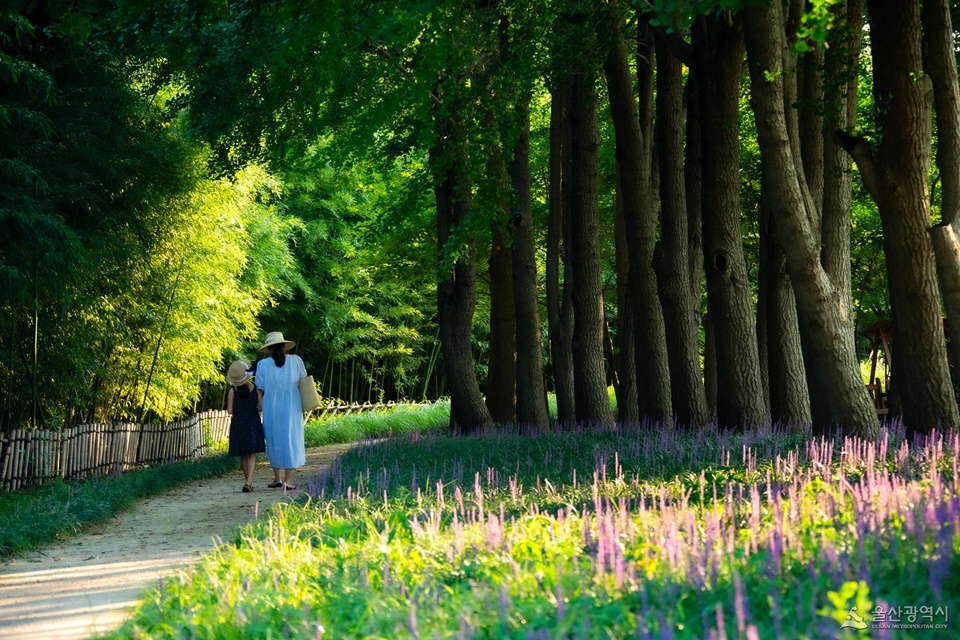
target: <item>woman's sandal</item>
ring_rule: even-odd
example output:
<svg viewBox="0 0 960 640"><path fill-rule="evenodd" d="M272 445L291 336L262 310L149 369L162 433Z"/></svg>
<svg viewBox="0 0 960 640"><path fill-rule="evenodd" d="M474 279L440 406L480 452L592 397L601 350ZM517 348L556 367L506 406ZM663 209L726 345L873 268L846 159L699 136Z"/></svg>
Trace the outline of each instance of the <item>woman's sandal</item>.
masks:
<svg viewBox="0 0 960 640"><path fill-rule="evenodd" d="M253 489L252 485L248 484L244 484L242 490L243 493L248 493L252 491Z"/></svg>
<svg viewBox="0 0 960 640"><path fill-rule="evenodd" d="M279 488L285 485L284 484L284 483L280 481L276 481L267 485L269 489L270 488Z"/></svg>
<svg viewBox="0 0 960 640"><path fill-rule="evenodd" d="M296 486L298 485L288 485L284 484L283 487L285 491L296 491L298 487Z"/></svg>

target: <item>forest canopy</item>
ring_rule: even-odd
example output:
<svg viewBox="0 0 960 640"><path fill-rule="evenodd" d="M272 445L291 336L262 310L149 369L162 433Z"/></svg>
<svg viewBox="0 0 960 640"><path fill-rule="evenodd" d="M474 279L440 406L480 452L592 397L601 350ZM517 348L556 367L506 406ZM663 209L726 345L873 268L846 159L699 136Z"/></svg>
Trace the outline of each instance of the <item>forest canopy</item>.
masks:
<svg viewBox="0 0 960 640"><path fill-rule="evenodd" d="M223 403L226 365L238 357L253 358L265 332L280 330L293 341L327 398L373 401L451 397L451 428L471 433L499 423L537 431L560 425L669 420L682 428L710 423L739 428L765 422L867 435L896 415L914 432L958 424L954 350L948 350L951 317L960 327L960 253L953 227L960 204L960 124L953 8L946 0L887 3L858 0L721 1L353 2L216 2L96 0L65 2L16 1L0 15L0 428L57 427L84 421L164 420Z"/></svg>

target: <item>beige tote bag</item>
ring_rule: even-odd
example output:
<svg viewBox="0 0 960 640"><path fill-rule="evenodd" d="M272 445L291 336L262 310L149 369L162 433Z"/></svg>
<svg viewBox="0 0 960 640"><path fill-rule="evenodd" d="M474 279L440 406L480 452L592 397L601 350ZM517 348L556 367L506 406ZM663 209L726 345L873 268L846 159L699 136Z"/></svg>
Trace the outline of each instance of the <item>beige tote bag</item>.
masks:
<svg viewBox="0 0 960 640"><path fill-rule="evenodd" d="M321 407L321 400L317 390L316 384L312 375L309 375L298 382L302 408L303 412L309 412Z"/></svg>

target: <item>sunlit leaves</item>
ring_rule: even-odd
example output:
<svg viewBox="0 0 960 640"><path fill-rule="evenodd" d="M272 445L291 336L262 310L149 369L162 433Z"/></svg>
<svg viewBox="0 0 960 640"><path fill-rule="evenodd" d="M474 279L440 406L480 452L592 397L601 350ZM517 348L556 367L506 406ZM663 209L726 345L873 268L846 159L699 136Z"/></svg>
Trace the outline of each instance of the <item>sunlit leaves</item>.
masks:
<svg viewBox="0 0 960 640"><path fill-rule="evenodd" d="M239 350L243 339L256 337L258 311L291 285L294 266L287 240L295 228L274 209L277 188L263 171L249 169L231 181L206 178L207 155L186 136L182 120L158 113L176 93L140 94L147 85L130 77L117 52L91 33L81 33L83 40L57 25L36 29L23 17L5 10L0 16L0 73L9 82L0 82L0 258L0 318L0 378L6 402L0 409L5 427L34 423L54 427L79 419L169 418L191 407L202 382L221 379L223 350Z"/></svg>
<svg viewBox="0 0 960 640"><path fill-rule="evenodd" d="M418 199L430 191L422 189L422 160L416 157L402 158L392 165L358 163L349 169L334 161L329 141L321 141L299 165L285 174L286 189L281 202L284 211L302 222L295 242L301 262L303 304L296 298L269 313L272 322L289 327L301 327L301 354L319 366L331 359L340 362L360 362L369 373L371 365L380 376L389 375L400 394L413 382L412 376L425 349L423 344L430 331L434 290L431 232L432 213L428 203Z"/></svg>
<svg viewBox="0 0 960 640"><path fill-rule="evenodd" d="M828 33L833 28L836 18L834 6L842 3L842 0L812 0L806 3L806 9L801 18L801 23L798 28L793 46L794 52L801 53L811 51L826 44Z"/></svg>

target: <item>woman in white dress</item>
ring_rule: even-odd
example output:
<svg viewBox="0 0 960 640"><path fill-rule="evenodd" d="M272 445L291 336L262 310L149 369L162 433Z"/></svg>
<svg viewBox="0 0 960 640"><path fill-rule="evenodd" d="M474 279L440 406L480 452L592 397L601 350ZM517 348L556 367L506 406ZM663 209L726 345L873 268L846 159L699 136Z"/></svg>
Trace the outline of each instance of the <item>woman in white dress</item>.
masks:
<svg viewBox="0 0 960 640"><path fill-rule="evenodd" d="M304 424L298 382L307 375L304 363L299 356L287 353L296 343L284 339L282 332L272 332L267 335L264 345L259 351L270 355L257 363L255 379L263 411L263 426L266 439L267 456L274 471L274 482L267 487L297 490L292 481L296 469L305 465ZM281 469L284 477L281 481Z"/></svg>

